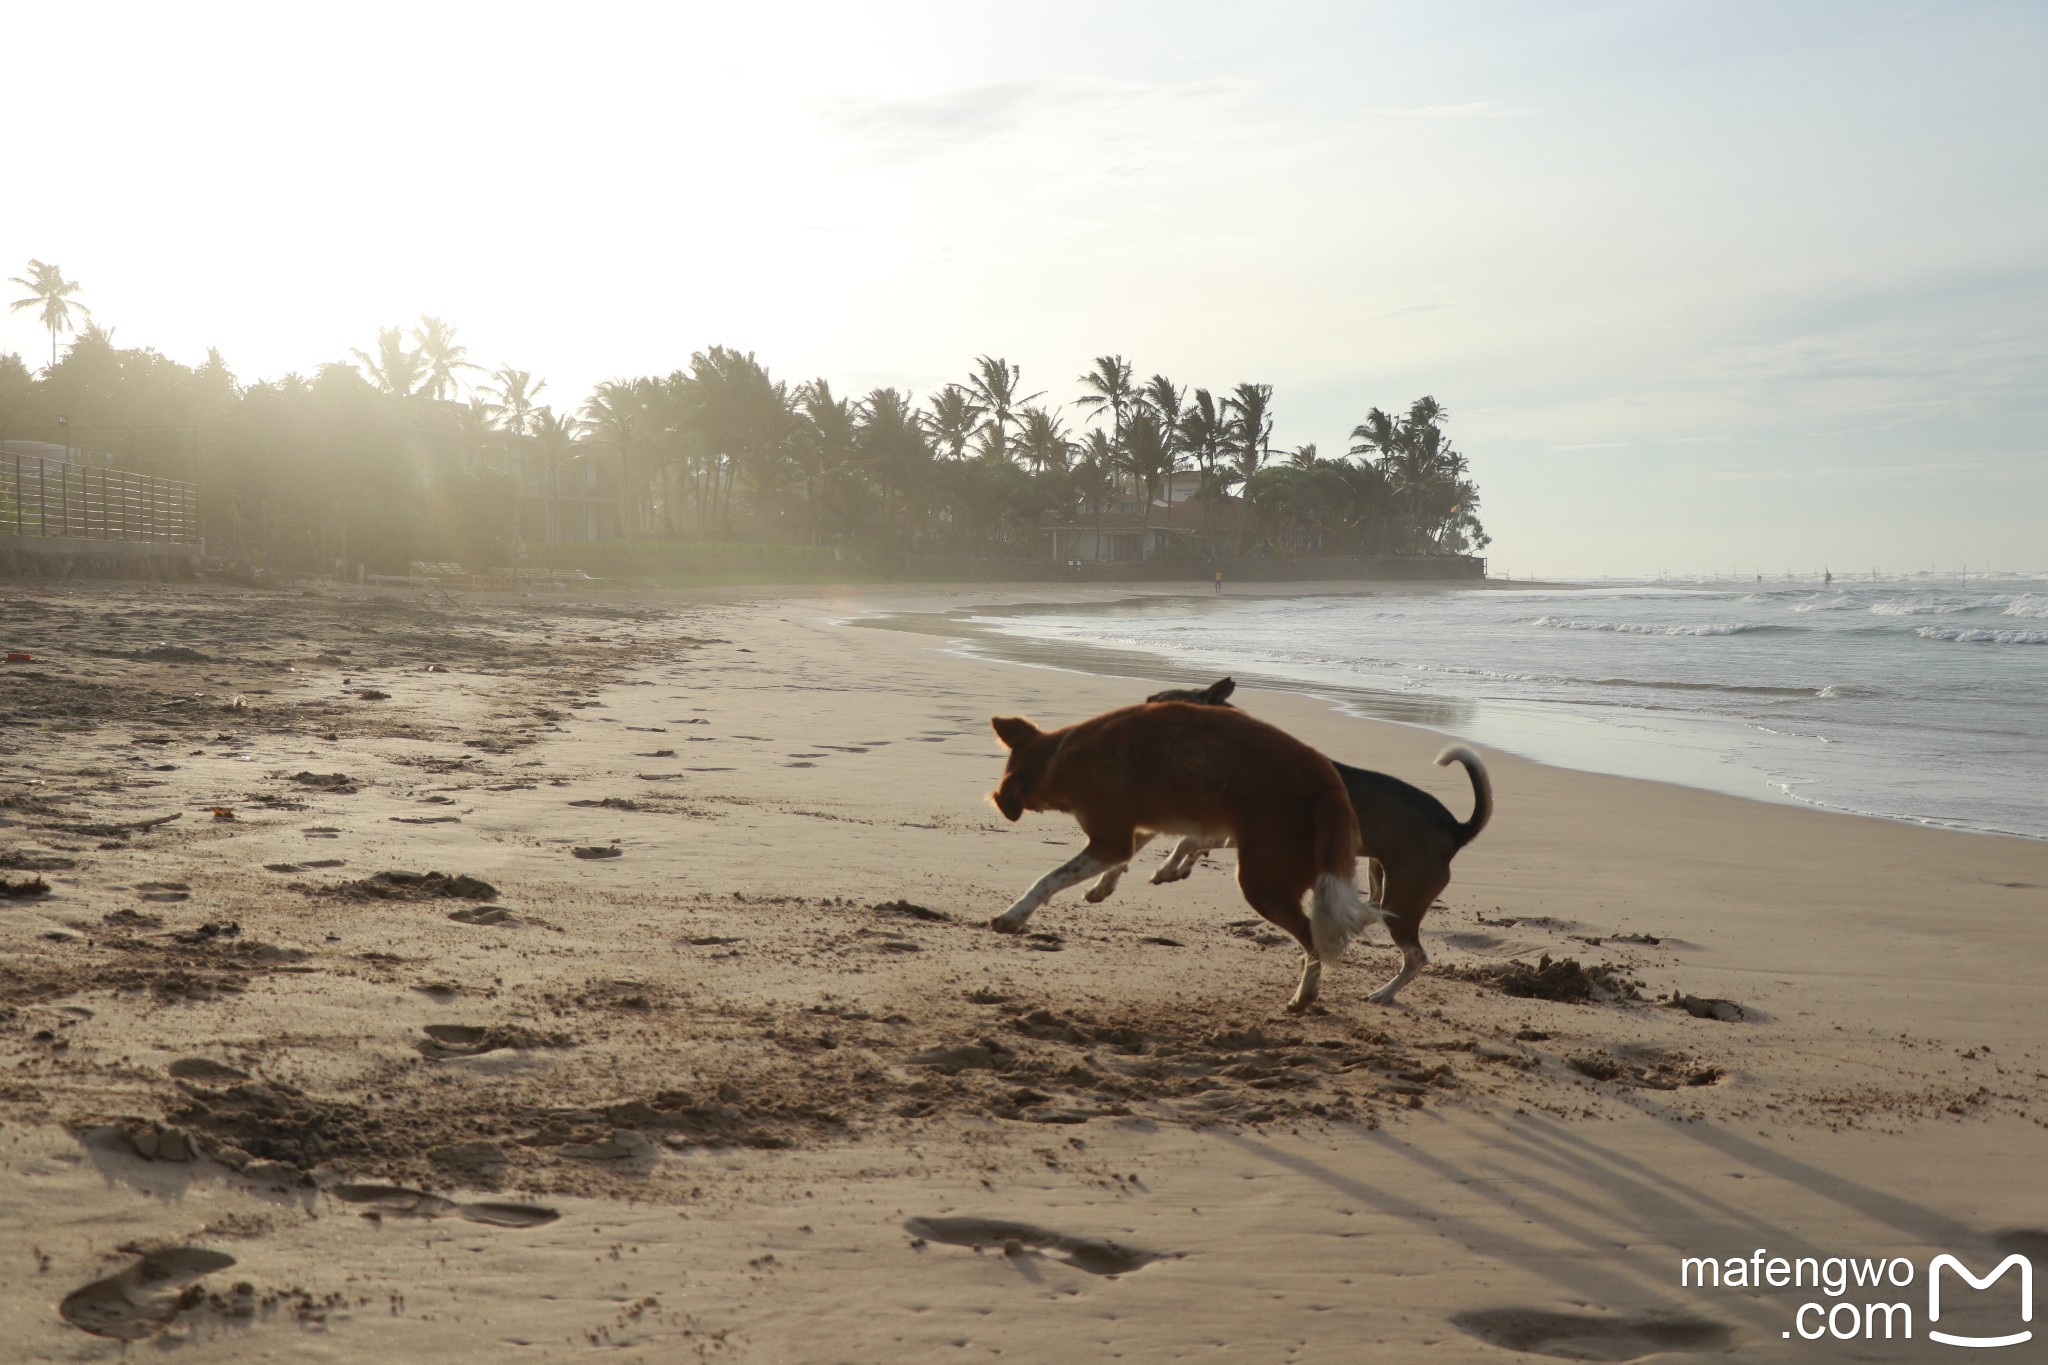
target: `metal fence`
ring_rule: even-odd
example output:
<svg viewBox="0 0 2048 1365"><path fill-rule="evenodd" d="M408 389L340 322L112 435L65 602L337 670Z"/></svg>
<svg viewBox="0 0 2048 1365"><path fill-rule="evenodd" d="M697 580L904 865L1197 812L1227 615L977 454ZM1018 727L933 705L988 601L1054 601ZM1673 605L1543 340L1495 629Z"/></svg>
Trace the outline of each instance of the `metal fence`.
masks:
<svg viewBox="0 0 2048 1365"><path fill-rule="evenodd" d="M28 455L0 454L0 534L102 540L189 543L199 541L201 534L196 484Z"/></svg>

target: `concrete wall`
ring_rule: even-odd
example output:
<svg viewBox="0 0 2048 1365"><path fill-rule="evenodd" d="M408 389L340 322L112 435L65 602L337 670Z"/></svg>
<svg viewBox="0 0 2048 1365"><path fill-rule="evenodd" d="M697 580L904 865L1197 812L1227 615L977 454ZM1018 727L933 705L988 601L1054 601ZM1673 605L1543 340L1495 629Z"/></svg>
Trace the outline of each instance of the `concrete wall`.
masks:
<svg viewBox="0 0 2048 1365"><path fill-rule="evenodd" d="M0 534L0 577L28 577L179 578L189 576L204 554L204 542L176 543L153 541L123 541Z"/></svg>

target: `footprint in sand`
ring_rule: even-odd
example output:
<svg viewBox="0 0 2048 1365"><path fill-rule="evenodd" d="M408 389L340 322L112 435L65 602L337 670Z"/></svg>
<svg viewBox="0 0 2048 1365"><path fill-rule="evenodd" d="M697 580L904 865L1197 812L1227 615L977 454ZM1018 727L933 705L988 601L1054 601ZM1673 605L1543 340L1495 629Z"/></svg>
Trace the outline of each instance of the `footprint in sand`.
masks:
<svg viewBox="0 0 2048 1365"><path fill-rule="evenodd" d="M1994 1239L1994 1245L1998 1251L2008 1254L2018 1253L2027 1256L2033 1263L2041 1263L2048 1255L2048 1230L2023 1228L2016 1228L1999 1232Z"/></svg>
<svg viewBox="0 0 2048 1365"><path fill-rule="evenodd" d="M561 1216L557 1211L539 1206L497 1202L478 1202L459 1206L458 1213L467 1220L488 1225L509 1228L526 1228L540 1226L557 1220Z"/></svg>
<svg viewBox="0 0 2048 1365"><path fill-rule="evenodd" d="M490 1201L458 1205L452 1201L429 1193L404 1187L372 1183L350 1183L331 1186L327 1192L344 1202L364 1207L365 1212L385 1216L435 1219L452 1211L468 1221L504 1228L527 1228L541 1226L560 1219L560 1212L542 1206Z"/></svg>
<svg viewBox="0 0 2048 1365"><path fill-rule="evenodd" d="M1110 1240L1069 1236L1021 1223L969 1217L933 1218L913 1217L903 1225L912 1235L926 1240L976 1248L997 1247L1012 1257L1032 1252L1051 1253L1075 1268L1100 1276L1115 1276L1135 1271L1158 1260L1177 1257L1178 1253L1156 1253L1126 1246Z"/></svg>
<svg viewBox="0 0 2048 1365"><path fill-rule="evenodd" d="M494 1030L482 1027L451 1024L431 1024L422 1028L427 1037L415 1043L417 1050L431 1059L480 1055L510 1046L509 1042Z"/></svg>
<svg viewBox="0 0 2048 1365"><path fill-rule="evenodd" d="M479 926L510 926L521 923L508 908L500 906L483 906L471 908L467 907L450 912L448 918L456 922Z"/></svg>
<svg viewBox="0 0 2048 1365"><path fill-rule="evenodd" d="M1457 1314L1450 1321L1466 1333L1506 1350L1570 1359L1615 1362L1661 1353L1700 1353L1724 1351L1732 1342L1729 1328L1711 1321L1690 1317L1572 1313L1522 1307L1504 1307Z"/></svg>
<svg viewBox="0 0 2048 1365"><path fill-rule="evenodd" d="M125 1341L143 1340L163 1332L188 1305L185 1287L208 1274L233 1266L236 1259L224 1253L198 1248L182 1247L150 1252L124 1270L71 1292L60 1304L60 1314L73 1325L95 1335Z"/></svg>
<svg viewBox="0 0 2048 1365"><path fill-rule="evenodd" d="M431 1218L440 1216L456 1208L452 1201L424 1192L396 1186L371 1183L345 1183L332 1186L326 1192L347 1203L364 1206L370 1211L386 1216Z"/></svg>
<svg viewBox="0 0 2048 1365"><path fill-rule="evenodd" d="M208 1084L231 1084L249 1080L250 1074L232 1066L202 1057L189 1057L174 1061L167 1068L168 1074L174 1078Z"/></svg>

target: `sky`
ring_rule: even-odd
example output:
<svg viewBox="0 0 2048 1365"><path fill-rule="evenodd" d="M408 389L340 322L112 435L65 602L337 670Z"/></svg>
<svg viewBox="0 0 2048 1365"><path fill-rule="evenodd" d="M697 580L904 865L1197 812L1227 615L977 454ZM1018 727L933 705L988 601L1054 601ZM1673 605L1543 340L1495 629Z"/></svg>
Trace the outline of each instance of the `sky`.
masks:
<svg viewBox="0 0 2048 1365"><path fill-rule="evenodd" d="M542 375L542 400L575 407L598 380L675 370L712 343L753 351L780 377L932 392L988 352L1021 365L1025 390L1070 405L1094 356L1116 353L1190 388L1272 383L1278 445L1341 453L1367 410L1436 395L1481 487L1493 570L1519 577L2048 567L2048 80L2048 8L2037 3L1049 4L948 3L185 6L45 5L9 12L0 269L55 261L117 340L195 363L214 345L245 381L310 371L425 313L450 320L474 360ZM50 338L27 312L0 315L0 348L46 364Z"/></svg>

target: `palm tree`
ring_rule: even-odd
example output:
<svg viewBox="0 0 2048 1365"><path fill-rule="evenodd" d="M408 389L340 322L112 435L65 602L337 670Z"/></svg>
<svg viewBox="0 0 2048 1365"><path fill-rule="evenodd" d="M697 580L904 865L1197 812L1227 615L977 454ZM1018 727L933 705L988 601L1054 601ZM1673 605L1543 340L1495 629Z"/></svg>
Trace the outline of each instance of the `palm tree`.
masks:
<svg viewBox="0 0 2048 1365"><path fill-rule="evenodd" d="M1177 463L1179 452L1174 434L1149 405L1140 405L1127 419L1122 455L1123 468L1130 474L1142 501L1141 531L1149 531L1149 518L1155 492L1163 482L1171 476Z"/></svg>
<svg viewBox="0 0 2048 1365"><path fill-rule="evenodd" d="M26 277L11 277L8 282L30 290L30 296L12 302L10 312L40 306L40 321L51 333L51 367L55 367L57 359L57 336L59 332L72 330L74 312L80 320L90 320L90 310L72 297L81 287L78 282L64 280L59 266L32 259L28 262Z"/></svg>
<svg viewBox="0 0 2048 1365"><path fill-rule="evenodd" d="M412 335L419 348L418 354L425 368L424 394L435 399L445 399L459 386L456 370L477 370L482 368L466 360L467 348L454 342L454 327L439 319L423 315Z"/></svg>
<svg viewBox="0 0 2048 1365"><path fill-rule="evenodd" d="M421 392L426 376L421 352L405 350L403 329L399 327L379 328L375 356L358 349L352 352L376 388L388 395L399 398L410 398Z"/></svg>
<svg viewBox="0 0 2048 1365"><path fill-rule="evenodd" d="M575 452L584 434L584 423L577 417L557 414L551 406L542 406L531 413L529 425L534 449L541 462L541 486L544 499L553 512L544 516L543 539L563 539L559 508L561 490L560 469L563 464L579 458Z"/></svg>
<svg viewBox="0 0 2048 1365"><path fill-rule="evenodd" d="M534 399L546 385L546 380L535 381L530 373L506 366L499 369L491 377L497 381L495 388L486 387L482 391L490 401L489 409L493 417L506 431L515 436L528 436L535 409Z"/></svg>
<svg viewBox="0 0 2048 1365"><path fill-rule="evenodd" d="M1353 432L1351 454L1375 458L1396 514L1398 538L1407 546L1458 547L1470 542L1483 547L1488 540L1476 517L1478 490L1465 476L1468 468L1465 457L1453 448L1441 427L1450 414L1433 396L1423 396L1398 420L1375 406Z"/></svg>
<svg viewBox="0 0 2048 1365"><path fill-rule="evenodd" d="M976 358L977 371L969 380L967 386L975 400L983 406L994 431L993 454L1006 457L1008 448L1008 426L1015 418L1015 409L1044 396L1043 391L1023 396L1018 395L1021 367L1000 358L983 355Z"/></svg>
<svg viewBox="0 0 2048 1365"><path fill-rule="evenodd" d="M631 537L634 527L632 512L633 486L631 479L632 457L640 445L646 420L646 393L639 381L613 380L599 384L585 404L581 414L592 437L618 451L620 465L619 510L619 534L622 539Z"/></svg>
<svg viewBox="0 0 2048 1365"><path fill-rule="evenodd" d="M1173 384L1164 374L1155 374L1137 393L1136 402L1153 412L1160 420L1162 426L1170 430L1177 430L1182 415L1186 389Z"/></svg>
<svg viewBox="0 0 2048 1365"><path fill-rule="evenodd" d="M1215 494L1219 491L1218 466L1227 452L1231 438L1232 424L1226 404L1219 403L1208 389L1197 389L1192 402L1187 405L1180 418L1180 438L1183 449L1194 456L1203 473L1201 496L1204 500L1205 530L1213 516Z"/></svg>
<svg viewBox="0 0 2048 1365"><path fill-rule="evenodd" d="M1228 481L1244 485L1247 489L1269 455L1273 421L1271 413L1272 385L1241 382L1224 402L1231 415L1230 453L1234 458L1234 465L1228 476ZM1243 547L1245 502L1240 501L1236 522L1233 554L1242 557Z"/></svg>
<svg viewBox="0 0 2048 1365"><path fill-rule="evenodd" d="M1289 468L1300 469L1311 469L1321 463L1317 443L1308 443L1297 447L1287 455Z"/></svg>
<svg viewBox="0 0 2048 1365"><path fill-rule="evenodd" d="M1080 376L1078 380L1087 391L1075 401L1077 406L1090 411L1091 416L1098 418L1106 412L1111 415L1113 440L1121 445L1126 415L1138 396L1132 382L1132 366L1120 354L1097 357L1094 369Z"/></svg>
<svg viewBox="0 0 2048 1365"><path fill-rule="evenodd" d="M1170 455L1166 472L1170 475L1178 465L1178 457L1185 452L1180 427L1186 388L1174 385L1165 375L1156 373L1137 394L1136 403L1140 409L1154 414Z"/></svg>
<svg viewBox="0 0 2048 1365"><path fill-rule="evenodd" d="M915 515L922 511L933 489L934 467L931 450L909 395L892 388L877 388L860 402L856 441L860 458L870 477L885 489L884 530L892 533L899 508Z"/></svg>
<svg viewBox="0 0 2048 1365"><path fill-rule="evenodd" d="M692 356L692 368L681 384L682 422L702 453L711 484L709 502L699 493L700 525L710 516L723 526L730 515L733 493L742 472L746 474L756 513L766 513L787 468L800 424L795 413L795 401L785 382L773 381L754 355L718 345Z"/></svg>
<svg viewBox="0 0 2048 1365"><path fill-rule="evenodd" d="M742 374L744 381L740 393L738 458L749 485L751 510L757 522L781 504L780 487L793 466L802 423L796 409L796 400L786 381L774 381L749 352Z"/></svg>
<svg viewBox="0 0 2048 1365"><path fill-rule="evenodd" d="M957 461L964 458L966 447L987 411L968 390L957 384L948 384L929 399L924 420L928 433L944 452L946 458Z"/></svg>
<svg viewBox="0 0 2048 1365"><path fill-rule="evenodd" d="M1095 518L1095 559L1102 559L1102 514L1105 506L1115 500L1118 480L1118 454L1107 433L1097 429L1089 432L1081 443L1079 456L1070 473L1070 485L1083 505L1093 511Z"/></svg>
<svg viewBox="0 0 2048 1365"><path fill-rule="evenodd" d="M811 520L811 544L819 543L821 509L818 494L819 484L849 466L856 458L857 404L852 400L835 397L828 381L821 377L798 388L797 405L803 421L794 446L797 465L805 484L806 508Z"/></svg>
<svg viewBox="0 0 2048 1365"><path fill-rule="evenodd" d="M1073 454L1073 443L1067 437L1057 413L1049 413L1039 407L1030 407L1022 413L1018 447L1026 464L1036 471L1055 470L1066 471Z"/></svg>

